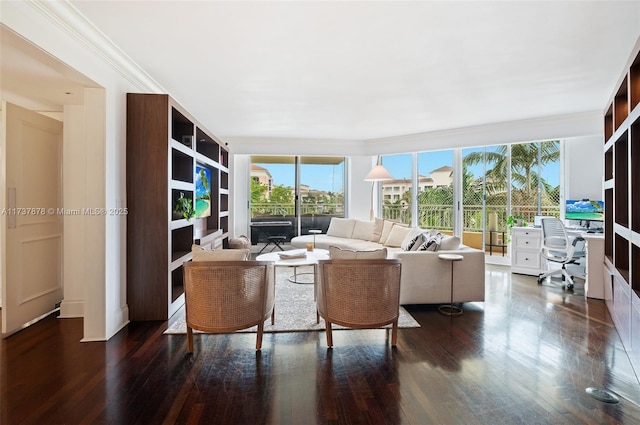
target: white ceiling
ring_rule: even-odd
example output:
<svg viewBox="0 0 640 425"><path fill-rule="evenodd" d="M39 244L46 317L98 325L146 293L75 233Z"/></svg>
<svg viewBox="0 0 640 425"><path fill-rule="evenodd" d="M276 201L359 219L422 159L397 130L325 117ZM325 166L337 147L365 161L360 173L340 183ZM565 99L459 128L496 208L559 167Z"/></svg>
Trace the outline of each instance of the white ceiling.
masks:
<svg viewBox="0 0 640 425"><path fill-rule="evenodd" d="M364 140L508 121L604 109L640 33L640 1L532 1L491 2L309 1L70 1L73 5L214 133L223 137L272 137Z"/></svg>

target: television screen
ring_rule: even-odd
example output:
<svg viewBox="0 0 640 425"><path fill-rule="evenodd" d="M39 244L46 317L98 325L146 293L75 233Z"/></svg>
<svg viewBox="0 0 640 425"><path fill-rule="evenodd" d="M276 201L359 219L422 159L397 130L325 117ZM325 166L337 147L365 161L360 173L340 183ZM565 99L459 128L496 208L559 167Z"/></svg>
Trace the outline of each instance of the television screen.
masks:
<svg viewBox="0 0 640 425"><path fill-rule="evenodd" d="M604 221L604 202L596 200L583 199L581 200L566 200L565 218L571 220Z"/></svg>
<svg viewBox="0 0 640 425"><path fill-rule="evenodd" d="M198 218L207 217L211 215L211 172L208 168L196 165L195 188L196 195L195 210L195 217Z"/></svg>

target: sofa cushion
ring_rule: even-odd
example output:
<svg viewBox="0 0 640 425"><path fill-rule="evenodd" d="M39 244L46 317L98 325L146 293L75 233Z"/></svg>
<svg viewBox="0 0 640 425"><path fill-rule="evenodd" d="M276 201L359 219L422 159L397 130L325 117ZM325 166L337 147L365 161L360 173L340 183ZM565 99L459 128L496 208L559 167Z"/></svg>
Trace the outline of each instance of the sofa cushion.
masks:
<svg viewBox="0 0 640 425"><path fill-rule="evenodd" d="M250 249L225 249L207 250L196 244L192 244L192 259L194 262L201 261L244 261L250 259Z"/></svg>
<svg viewBox="0 0 640 425"><path fill-rule="evenodd" d="M411 232L412 228L396 225L395 224L392 228L388 237L384 244L385 246L394 247L401 247L403 241L407 235Z"/></svg>
<svg viewBox="0 0 640 425"><path fill-rule="evenodd" d="M393 220L384 220L384 223L382 233L380 238L377 242L384 245L390 233L393 228L393 226L397 226L408 227L408 225L404 223L392 221Z"/></svg>
<svg viewBox="0 0 640 425"><path fill-rule="evenodd" d="M326 233L327 235L332 236L347 238L351 238L355 224L355 219L349 219L332 217L329 227Z"/></svg>
<svg viewBox="0 0 640 425"><path fill-rule="evenodd" d="M440 243L439 250L457 250L460 248L461 244L460 238L456 236L447 236L445 235L442 239Z"/></svg>
<svg viewBox="0 0 640 425"><path fill-rule="evenodd" d="M384 219L379 218L375 218L374 221L374 228L373 235L371 241L375 242L379 242L382 232L384 224Z"/></svg>
<svg viewBox="0 0 640 425"><path fill-rule="evenodd" d="M374 227L375 223L372 221L355 220L355 222L352 235L351 236L352 239L359 239L367 241L371 241L373 239L374 231Z"/></svg>
<svg viewBox="0 0 640 425"><path fill-rule="evenodd" d="M386 259L387 255L387 249L385 248L375 250L371 250L359 251L343 249L335 246L329 246L329 253L330 259Z"/></svg>

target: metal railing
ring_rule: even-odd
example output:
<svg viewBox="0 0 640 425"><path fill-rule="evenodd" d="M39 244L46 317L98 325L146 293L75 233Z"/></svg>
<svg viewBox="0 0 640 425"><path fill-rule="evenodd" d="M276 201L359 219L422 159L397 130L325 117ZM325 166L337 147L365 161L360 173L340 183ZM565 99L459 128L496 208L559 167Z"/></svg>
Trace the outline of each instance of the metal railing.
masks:
<svg viewBox="0 0 640 425"><path fill-rule="evenodd" d="M454 213L452 205L418 204L418 226L426 228L452 231L454 226ZM273 217L295 216L295 204L253 203L251 207L251 217ZM483 205L463 205L463 231L483 231ZM341 216L345 213L343 204L335 203L331 204L301 204L301 216L320 215L332 215ZM383 205L382 218L397 220L409 224L411 223L411 205ZM495 212L497 216L497 230L505 230L508 216L506 205L487 205L486 210L484 227L489 228L490 214ZM514 205L511 210L511 215L523 217L526 222L532 223L538 212L537 206L529 205ZM559 206L543 206L540 211L541 215L560 217L560 212Z"/></svg>
<svg viewBox="0 0 640 425"><path fill-rule="evenodd" d="M447 205L440 205L418 204L418 227L443 230L453 230L454 222L453 206ZM483 205L463 205L463 231L483 231ZM383 218L397 220L409 224L411 223L411 205L383 205ZM486 205L485 228L489 228L490 214L495 212L497 216L497 230L506 230L508 215L506 205ZM538 212L537 206L523 205L512 206L511 215L523 217L526 222L532 223ZM560 213L559 206L543 206L540 213L543 215L559 217Z"/></svg>
<svg viewBox="0 0 640 425"><path fill-rule="evenodd" d="M277 217L290 216L295 216L295 206L293 203L289 204L263 203L252 203L250 208L251 212L251 217L262 217L273 216ZM306 204L301 205L301 216L314 215L344 215L344 205L340 203Z"/></svg>

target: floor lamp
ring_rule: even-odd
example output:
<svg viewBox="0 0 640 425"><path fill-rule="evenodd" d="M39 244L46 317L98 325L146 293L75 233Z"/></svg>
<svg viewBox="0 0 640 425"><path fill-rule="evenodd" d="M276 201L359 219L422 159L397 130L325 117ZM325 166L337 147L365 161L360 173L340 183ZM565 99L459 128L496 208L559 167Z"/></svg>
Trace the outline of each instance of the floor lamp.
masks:
<svg viewBox="0 0 640 425"><path fill-rule="evenodd" d="M364 181L371 181L372 186L371 187L370 220L373 221L374 219L374 213L373 200L375 181L382 181L393 180L393 177L391 175L382 165L378 164L373 167L369 173L365 176Z"/></svg>

